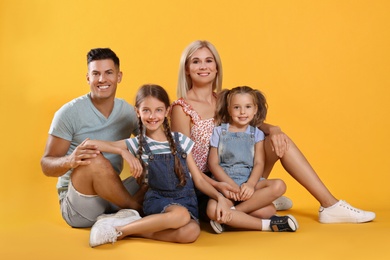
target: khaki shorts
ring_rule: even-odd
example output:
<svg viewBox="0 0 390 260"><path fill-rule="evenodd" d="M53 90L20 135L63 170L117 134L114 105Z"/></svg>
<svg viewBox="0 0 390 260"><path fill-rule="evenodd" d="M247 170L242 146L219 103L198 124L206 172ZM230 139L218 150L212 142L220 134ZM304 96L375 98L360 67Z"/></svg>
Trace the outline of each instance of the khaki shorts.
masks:
<svg viewBox="0 0 390 260"><path fill-rule="evenodd" d="M60 206L63 219L71 226L76 228L80 228L91 227L95 223L98 216L104 213L112 213L118 211L119 209L117 206L96 195L86 195L82 194L75 189L70 181L67 191L61 191L59 195L60 197ZM129 177L123 181L124 187L128 190L130 194L134 195L138 191L139 187L136 181L133 177Z"/></svg>

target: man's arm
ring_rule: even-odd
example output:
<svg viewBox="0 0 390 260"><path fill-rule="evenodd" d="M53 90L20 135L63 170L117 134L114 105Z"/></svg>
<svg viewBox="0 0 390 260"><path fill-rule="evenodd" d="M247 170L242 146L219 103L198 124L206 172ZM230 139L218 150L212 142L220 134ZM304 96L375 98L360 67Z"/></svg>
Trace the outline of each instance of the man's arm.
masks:
<svg viewBox="0 0 390 260"><path fill-rule="evenodd" d="M43 157L41 159L41 167L43 172L46 176L53 177L59 177L66 173L69 169L75 168L81 165L87 165L91 162L87 159L95 158L99 152L95 145L86 145L85 143L87 139L82 142L70 155L66 155L68 150L70 146L70 141L51 135L49 135L47 141Z"/></svg>

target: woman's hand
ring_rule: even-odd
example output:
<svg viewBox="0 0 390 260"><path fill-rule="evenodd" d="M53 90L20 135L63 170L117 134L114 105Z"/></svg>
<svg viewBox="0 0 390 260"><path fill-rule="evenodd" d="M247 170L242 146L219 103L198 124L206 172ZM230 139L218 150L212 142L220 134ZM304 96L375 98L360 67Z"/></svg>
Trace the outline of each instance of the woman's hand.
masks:
<svg viewBox="0 0 390 260"><path fill-rule="evenodd" d="M271 126L269 129L269 134L267 138L269 138L271 145L272 149L276 154L281 159L288 150L290 146L291 141L289 137L277 126Z"/></svg>

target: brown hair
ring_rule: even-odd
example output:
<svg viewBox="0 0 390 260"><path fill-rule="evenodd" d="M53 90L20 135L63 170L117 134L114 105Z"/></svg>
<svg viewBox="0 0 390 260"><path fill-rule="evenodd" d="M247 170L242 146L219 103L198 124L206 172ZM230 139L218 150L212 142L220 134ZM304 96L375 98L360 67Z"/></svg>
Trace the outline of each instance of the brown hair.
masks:
<svg viewBox="0 0 390 260"><path fill-rule="evenodd" d="M150 96L155 98L164 103L166 109L168 109L170 105L169 97L165 89L158 85L152 84L146 84L141 86L137 93L135 105L136 109L140 109L139 108L144 99ZM169 123L166 116L163 123L164 132L169 143L171 151L174 156L175 160L174 165L174 169L175 173L179 179L179 185L183 187L186 183L185 173L177 153L176 145L173 139ZM138 136L139 147L137 152L137 156L141 162L144 167L144 163L142 160L142 144L144 141L143 128L143 124L140 117L139 120L139 129L140 133Z"/></svg>
<svg viewBox="0 0 390 260"><path fill-rule="evenodd" d="M237 94L248 94L252 96L254 104L257 106L258 110L252 121L251 120L250 125L257 127L262 124L266 117L268 107L265 96L260 91L247 86L239 86L230 90L226 89L222 90L217 97L217 104L214 118L216 125L220 125L222 123L230 123L231 118L228 112L228 108L232 97Z"/></svg>

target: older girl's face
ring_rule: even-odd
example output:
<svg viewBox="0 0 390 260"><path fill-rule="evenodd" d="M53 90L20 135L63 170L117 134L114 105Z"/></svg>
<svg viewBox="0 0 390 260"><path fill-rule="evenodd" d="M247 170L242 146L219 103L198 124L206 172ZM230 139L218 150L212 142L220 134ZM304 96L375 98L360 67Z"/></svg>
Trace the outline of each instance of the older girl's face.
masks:
<svg viewBox="0 0 390 260"><path fill-rule="evenodd" d="M216 77L217 73L217 65L215 59L213 55L209 49L204 47L197 50L190 58L187 65L186 74L189 75L192 80L193 85L204 84L212 84Z"/></svg>
<svg viewBox="0 0 390 260"><path fill-rule="evenodd" d="M168 112L167 107L166 109L165 104L156 98L151 96L148 96L141 102L137 111L138 116L140 117L143 124L146 127L147 131L155 131L159 129L162 125L166 116L167 116Z"/></svg>

